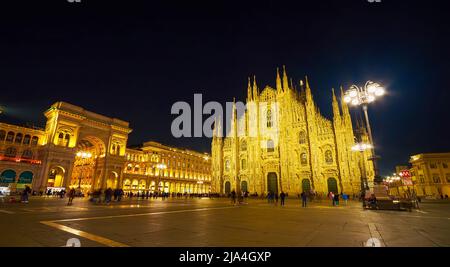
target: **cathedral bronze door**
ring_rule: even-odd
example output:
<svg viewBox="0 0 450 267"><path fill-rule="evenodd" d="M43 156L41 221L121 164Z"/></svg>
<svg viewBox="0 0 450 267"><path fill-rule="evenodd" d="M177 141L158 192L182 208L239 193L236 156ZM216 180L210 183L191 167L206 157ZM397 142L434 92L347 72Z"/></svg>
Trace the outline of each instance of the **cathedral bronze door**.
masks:
<svg viewBox="0 0 450 267"><path fill-rule="evenodd" d="M272 192L278 194L278 188L277 177L276 173L270 172L272 173L268 173L267 180L267 186L268 192Z"/></svg>
<svg viewBox="0 0 450 267"><path fill-rule="evenodd" d="M338 193L338 189L337 182L335 178L328 178L327 182L328 184L328 192L334 192L332 193L336 194Z"/></svg>
<svg viewBox="0 0 450 267"><path fill-rule="evenodd" d="M228 180L225 184L225 194L230 194L231 192L231 185L229 181Z"/></svg>
<svg viewBox="0 0 450 267"><path fill-rule="evenodd" d="M248 190L248 186L247 181L242 181L241 184L241 191L243 192L247 192Z"/></svg>
<svg viewBox="0 0 450 267"><path fill-rule="evenodd" d="M303 179L302 182L302 192L310 192L311 188L310 181L309 179Z"/></svg>

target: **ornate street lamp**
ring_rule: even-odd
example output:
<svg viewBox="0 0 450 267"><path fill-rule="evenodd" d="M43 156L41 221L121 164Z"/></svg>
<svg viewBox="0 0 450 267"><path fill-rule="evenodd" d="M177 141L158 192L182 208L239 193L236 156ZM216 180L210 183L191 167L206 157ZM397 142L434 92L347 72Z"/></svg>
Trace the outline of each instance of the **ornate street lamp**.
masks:
<svg viewBox="0 0 450 267"><path fill-rule="evenodd" d="M362 106L364 113L369 137L369 141L371 145L372 157L374 168L375 176L374 183L380 184L382 181L381 177L379 173L376 161L378 157L376 156L374 147L374 143L370 124L368 116L368 104L373 102L385 94L385 90L380 84L371 81L367 81L363 87L359 87L355 85L350 86L349 90L346 91L344 95L344 101L354 106Z"/></svg>
<svg viewBox="0 0 450 267"><path fill-rule="evenodd" d="M361 153L361 159L362 163L361 172L361 192L362 196L365 196L366 190L369 190L365 165L364 160L364 151L368 150L373 148L371 144L366 143L362 142L360 142L351 147L352 151L359 152Z"/></svg>

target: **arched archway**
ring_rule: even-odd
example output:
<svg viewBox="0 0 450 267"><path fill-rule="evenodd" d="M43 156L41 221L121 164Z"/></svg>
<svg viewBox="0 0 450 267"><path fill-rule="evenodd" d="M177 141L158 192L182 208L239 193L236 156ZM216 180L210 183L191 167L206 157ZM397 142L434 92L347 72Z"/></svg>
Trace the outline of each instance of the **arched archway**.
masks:
<svg viewBox="0 0 450 267"><path fill-rule="evenodd" d="M99 138L91 135L87 136L81 136L78 140L75 150L75 159L70 181L70 187L80 187L82 192L86 193L94 189L94 181L95 183L95 187L102 186L102 182L98 179L101 173L95 169L97 169L98 159L105 157L105 143ZM118 182L118 172L106 172L104 176L106 188L117 188Z"/></svg>
<svg viewBox="0 0 450 267"><path fill-rule="evenodd" d="M225 184L224 189L225 187L225 194L230 194L231 192L231 183L228 181L226 181Z"/></svg>
<svg viewBox="0 0 450 267"><path fill-rule="evenodd" d="M131 181L128 179L126 179L123 183L123 188L124 192L126 192L130 191L131 187Z"/></svg>
<svg viewBox="0 0 450 267"><path fill-rule="evenodd" d="M327 181L328 187L328 192L334 192L332 193L336 194L338 193L338 189L337 180L335 178L330 177L330 179L329 177Z"/></svg>
<svg viewBox="0 0 450 267"><path fill-rule="evenodd" d="M17 175L15 171L10 169L3 171L0 176L0 183L6 184L13 183L14 183L16 179L16 175Z"/></svg>
<svg viewBox="0 0 450 267"><path fill-rule="evenodd" d="M268 192L272 192L276 194L278 194L278 187L277 174L274 172L269 172L267 176L267 190Z"/></svg>
<svg viewBox="0 0 450 267"><path fill-rule="evenodd" d="M66 172L64 168L60 166L54 166L56 167L52 167L49 172L47 182L47 187L62 187L64 186L65 174Z"/></svg>
<svg viewBox="0 0 450 267"><path fill-rule="evenodd" d="M106 188L110 188L114 189L117 188L118 182L118 173L114 171L111 171L107 180L107 183Z"/></svg>

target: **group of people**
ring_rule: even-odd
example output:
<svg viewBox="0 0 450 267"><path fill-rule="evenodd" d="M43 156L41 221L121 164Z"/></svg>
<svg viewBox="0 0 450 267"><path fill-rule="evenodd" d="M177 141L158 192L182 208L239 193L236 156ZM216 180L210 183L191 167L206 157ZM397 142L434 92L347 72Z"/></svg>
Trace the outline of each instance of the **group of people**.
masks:
<svg viewBox="0 0 450 267"><path fill-rule="evenodd" d="M336 194L333 192L329 192L328 195L328 197L331 201L333 206L339 206L340 200L341 198L344 202L346 206L347 205L349 197L350 196L344 193L338 194L337 192Z"/></svg>

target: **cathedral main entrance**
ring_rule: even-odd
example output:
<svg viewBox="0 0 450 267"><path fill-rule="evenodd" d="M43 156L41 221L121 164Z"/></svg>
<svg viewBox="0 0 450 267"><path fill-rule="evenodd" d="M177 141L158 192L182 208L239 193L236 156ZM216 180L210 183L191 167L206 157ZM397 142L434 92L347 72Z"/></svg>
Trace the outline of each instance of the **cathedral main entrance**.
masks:
<svg viewBox="0 0 450 267"><path fill-rule="evenodd" d="M277 178L277 174L273 172L269 173L268 172L267 181L267 190L268 192L272 192L276 194L278 194L278 187Z"/></svg>
<svg viewBox="0 0 450 267"><path fill-rule="evenodd" d="M335 178L328 178L327 182L328 186L328 192L334 192L332 193L336 194L338 193L338 189L337 182Z"/></svg>
<svg viewBox="0 0 450 267"><path fill-rule="evenodd" d="M303 179L302 182L302 192L310 192L311 188L310 181L309 179Z"/></svg>

